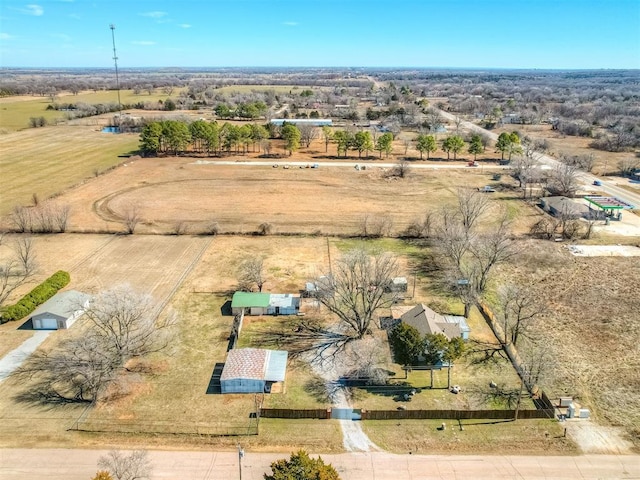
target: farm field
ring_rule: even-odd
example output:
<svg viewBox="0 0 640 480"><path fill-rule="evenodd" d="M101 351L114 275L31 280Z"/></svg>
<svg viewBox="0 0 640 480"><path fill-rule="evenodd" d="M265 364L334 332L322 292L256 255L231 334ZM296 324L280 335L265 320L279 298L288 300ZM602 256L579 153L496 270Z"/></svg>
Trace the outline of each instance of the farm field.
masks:
<svg viewBox="0 0 640 480"><path fill-rule="evenodd" d="M60 193L65 190L121 163L124 159L118 157L137 149L138 143L138 135L130 134L115 135L102 133L94 127L64 127L60 126L26 130L0 136L0 174L5 181L0 197L0 215L7 215L15 206L32 204L34 193L41 200Z"/></svg>
<svg viewBox="0 0 640 480"><path fill-rule="evenodd" d="M0 128L9 131L23 130L29 128L29 118L34 117L45 117L49 123L55 123L56 119L60 121L65 121L65 112L53 110L47 110L47 107L53 103L75 103L98 104L118 103L117 91L112 91L82 92L77 95L66 94L59 96L52 102L48 96L40 97L24 96L0 98ZM120 93L121 103L126 104L153 102L178 95L180 89L175 89L171 96L163 93L158 89L154 90L151 95L146 92L134 94L133 90L122 89Z"/></svg>
<svg viewBox="0 0 640 480"><path fill-rule="evenodd" d="M74 188L59 196L58 201L72 206L68 230L92 232L123 232L122 220L131 208L136 208L142 220L135 231L143 233L172 233L179 223L191 233L203 232L209 222L217 221L221 233L254 233L262 223L270 223L276 233L336 234L357 235L361 233L365 216L372 225L387 217L392 220L391 233L401 233L411 222L421 219L427 210L452 202L458 187L479 187L491 182L491 174L476 170L413 170L406 179L386 178L383 169L375 167L375 161L370 162L368 170L356 171L352 168L322 166L318 169L294 168L288 169L254 165L200 165L193 157L133 158L117 169ZM512 207L524 212L524 224L533 212L519 202L514 202ZM498 198L515 198L518 194L507 191L497 194Z"/></svg>

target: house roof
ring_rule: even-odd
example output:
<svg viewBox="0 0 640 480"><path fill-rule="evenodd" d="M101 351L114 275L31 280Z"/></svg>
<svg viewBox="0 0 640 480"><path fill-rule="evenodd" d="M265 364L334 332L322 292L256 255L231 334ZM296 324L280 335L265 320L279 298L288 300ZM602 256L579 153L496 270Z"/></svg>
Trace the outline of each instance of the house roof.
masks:
<svg viewBox="0 0 640 480"><path fill-rule="evenodd" d="M220 379L221 381L235 379L246 379L270 381L283 381L285 377L287 364L288 352L284 351L249 348L235 349L229 351Z"/></svg>
<svg viewBox="0 0 640 480"><path fill-rule="evenodd" d="M271 295L269 293L253 292L238 292L240 291L234 293L232 300L232 308L240 308L261 307L265 308L269 306L270 300Z"/></svg>
<svg viewBox="0 0 640 480"><path fill-rule="evenodd" d="M62 317L67 318L74 314L76 311L81 310L86 302L91 299L91 296L85 293L74 290L67 290L69 291L60 292L55 295L37 308L30 316L33 317L47 313Z"/></svg>
<svg viewBox="0 0 640 480"><path fill-rule="evenodd" d="M461 327L456 323L449 323L445 317L432 310L424 304L418 304L402 315L401 318L402 322L407 324L416 328L421 335L432 334L443 334L449 339L461 336Z"/></svg>
<svg viewBox="0 0 640 480"><path fill-rule="evenodd" d="M558 212L563 214L580 215L587 213L589 213L589 207L584 204L576 202L567 197L561 196L554 196L550 197L546 197L542 199L544 204Z"/></svg>

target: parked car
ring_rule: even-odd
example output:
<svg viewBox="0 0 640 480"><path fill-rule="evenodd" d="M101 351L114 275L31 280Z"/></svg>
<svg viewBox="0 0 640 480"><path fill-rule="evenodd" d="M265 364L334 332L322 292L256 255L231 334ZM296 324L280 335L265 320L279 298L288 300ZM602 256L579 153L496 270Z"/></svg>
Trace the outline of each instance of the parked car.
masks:
<svg viewBox="0 0 640 480"><path fill-rule="evenodd" d="M496 192L495 188L494 188L490 186L486 186L478 188L478 191L488 193L492 192Z"/></svg>
<svg viewBox="0 0 640 480"><path fill-rule="evenodd" d="M595 180L593 183L593 185L598 186L602 186L602 182L599 180Z"/></svg>

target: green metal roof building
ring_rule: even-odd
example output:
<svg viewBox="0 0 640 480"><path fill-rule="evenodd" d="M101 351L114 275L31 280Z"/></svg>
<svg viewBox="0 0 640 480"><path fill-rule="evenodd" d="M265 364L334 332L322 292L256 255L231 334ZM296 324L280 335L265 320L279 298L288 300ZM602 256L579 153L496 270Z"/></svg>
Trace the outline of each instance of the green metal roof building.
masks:
<svg viewBox="0 0 640 480"><path fill-rule="evenodd" d="M300 305L300 300L299 295L287 294L277 294L257 292L235 292L233 296L231 306L233 315L238 315L244 310L247 315L294 315L299 311Z"/></svg>

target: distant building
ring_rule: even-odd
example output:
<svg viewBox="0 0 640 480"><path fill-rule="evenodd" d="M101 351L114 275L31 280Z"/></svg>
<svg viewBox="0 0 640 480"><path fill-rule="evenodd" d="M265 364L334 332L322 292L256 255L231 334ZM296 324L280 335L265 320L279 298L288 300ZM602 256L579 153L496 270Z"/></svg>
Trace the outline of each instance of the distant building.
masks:
<svg viewBox="0 0 640 480"><path fill-rule="evenodd" d="M270 120L271 125L282 126L286 122L287 124L300 125L325 126L332 126L333 124L332 119L320 119L322 118L314 119L307 118L305 119L274 119Z"/></svg>
<svg viewBox="0 0 640 480"><path fill-rule="evenodd" d="M554 216L571 219L586 218L590 218L593 212L586 204L577 202L567 197L561 196L554 196L550 197L545 197L541 198L541 205L544 210Z"/></svg>

